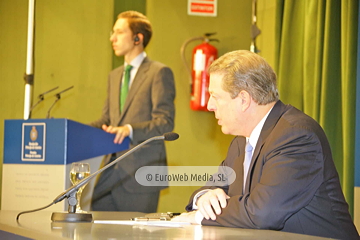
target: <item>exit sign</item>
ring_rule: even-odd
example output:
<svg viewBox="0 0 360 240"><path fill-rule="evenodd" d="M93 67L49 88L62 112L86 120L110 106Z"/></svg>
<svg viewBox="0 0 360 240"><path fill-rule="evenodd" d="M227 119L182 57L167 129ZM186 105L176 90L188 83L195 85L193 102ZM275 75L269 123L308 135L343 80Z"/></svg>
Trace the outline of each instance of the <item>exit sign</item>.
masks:
<svg viewBox="0 0 360 240"><path fill-rule="evenodd" d="M213 16L211 17L217 16L217 0L188 0L188 15L208 16Z"/></svg>

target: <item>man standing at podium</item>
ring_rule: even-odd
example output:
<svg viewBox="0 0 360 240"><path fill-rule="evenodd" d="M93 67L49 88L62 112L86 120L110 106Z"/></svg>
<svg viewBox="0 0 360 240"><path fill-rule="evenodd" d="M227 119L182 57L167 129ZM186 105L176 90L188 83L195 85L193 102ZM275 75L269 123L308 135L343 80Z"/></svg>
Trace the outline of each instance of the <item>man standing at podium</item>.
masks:
<svg viewBox="0 0 360 240"><path fill-rule="evenodd" d="M255 229L267 229L341 239L360 239L352 220L340 184L339 177L334 164L328 140L321 126L313 119L291 105L286 105L280 101L276 84L276 75L268 63L257 54L243 50L228 53L214 61L209 68L210 77L208 109L214 112L223 133L235 136L229 148L227 156L220 165L230 167L237 173L235 181L225 186L204 187L194 192L186 209L190 213L185 213L173 219L175 221L187 221L198 224Z"/></svg>
<svg viewBox="0 0 360 240"><path fill-rule="evenodd" d="M175 110L174 106L175 90L173 74L170 68L161 63L149 59L144 51L150 40L152 35L151 25L147 17L137 11L127 11L119 14L118 18L113 27L113 31L110 40L116 56L124 56L124 65L117 68L110 72L108 79L107 97L103 109L101 118L91 123L91 126L101 128L107 132L115 134L114 142L120 144L128 136L131 140L130 148L152 137L160 135L173 130ZM156 212L157 208L160 190L165 187L149 187L138 184L134 176L136 171L143 166L165 166L167 162L164 141L155 141L146 145L103 172L95 185L91 207L95 211L123 211ZM103 164L110 163L126 151L104 157Z"/></svg>

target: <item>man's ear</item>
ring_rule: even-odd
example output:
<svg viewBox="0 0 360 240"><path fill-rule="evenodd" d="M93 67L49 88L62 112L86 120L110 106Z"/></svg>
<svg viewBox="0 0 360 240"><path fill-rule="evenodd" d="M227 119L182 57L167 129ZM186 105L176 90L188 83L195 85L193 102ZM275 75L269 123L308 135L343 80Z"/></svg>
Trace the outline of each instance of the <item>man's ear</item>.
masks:
<svg viewBox="0 0 360 240"><path fill-rule="evenodd" d="M242 106L241 105L241 110L244 111L250 107L251 102L251 98L250 94L246 91L245 90L241 90L238 95L238 96L240 99Z"/></svg>
<svg viewBox="0 0 360 240"><path fill-rule="evenodd" d="M134 44L137 45L144 43L143 42L144 37L142 33L137 33L134 38Z"/></svg>

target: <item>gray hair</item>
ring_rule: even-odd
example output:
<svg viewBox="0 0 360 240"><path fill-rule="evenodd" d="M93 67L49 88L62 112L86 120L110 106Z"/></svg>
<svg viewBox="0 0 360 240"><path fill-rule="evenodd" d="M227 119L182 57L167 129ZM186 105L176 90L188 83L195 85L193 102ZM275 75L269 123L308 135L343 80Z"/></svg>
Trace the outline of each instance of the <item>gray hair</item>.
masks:
<svg viewBox="0 0 360 240"><path fill-rule="evenodd" d="M247 91L257 104L264 105L278 100L279 96L276 84L276 75L274 71L264 58L255 53L245 50L240 50L234 51L225 54L213 62L209 68L209 74L214 73L223 74L222 85L222 89L230 93L231 98L234 98L243 90Z"/></svg>

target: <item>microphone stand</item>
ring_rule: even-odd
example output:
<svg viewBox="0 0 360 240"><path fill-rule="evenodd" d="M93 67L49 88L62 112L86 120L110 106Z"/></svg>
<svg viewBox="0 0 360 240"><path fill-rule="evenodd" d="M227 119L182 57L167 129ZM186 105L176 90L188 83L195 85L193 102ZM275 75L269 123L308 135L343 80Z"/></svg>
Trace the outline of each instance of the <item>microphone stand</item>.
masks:
<svg viewBox="0 0 360 240"><path fill-rule="evenodd" d="M77 203L76 194L79 189L100 173L107 169L137 150L144 145L150 142L157 140L173 141L179 138L179 136L177 133L169 132L161 136L157 136L150 138L134 147L110 163L106 165L87 177L82 180L76 184L69 188L54 199L52 203L47 206L37 209L28 211L20 212L17 216L17 221L22 213L27 213L32 212L44 209L65 199L68 198L69 207L68 208L68 213L64 212L54 212L51 217L52 222L91 222L93 218L91 213L76 213L76 205Z"/></svg>
<svg viewBox="0 0 360 240"><path fill-rule="evenodd" d="M46 118L49 119L50 117L50 112L53 107L56 103L56 102L60 100L61 97L60 94L69 90L75 86L72 86L68 88L62 91L61 91L53 96L57 97L56 98L56 99L49 109L47 113L47 114Z"/></svg>
<svg viewBox="0 0 360 240"><path fill-rule="evenodd" d="M41 102L44 100L44 95L58 88L58 86L54 88L47 91L43 93L39 94L38 98L39 98L38 102L31 107L29 111L28 119L30 118L32 110Z"/></svg>

